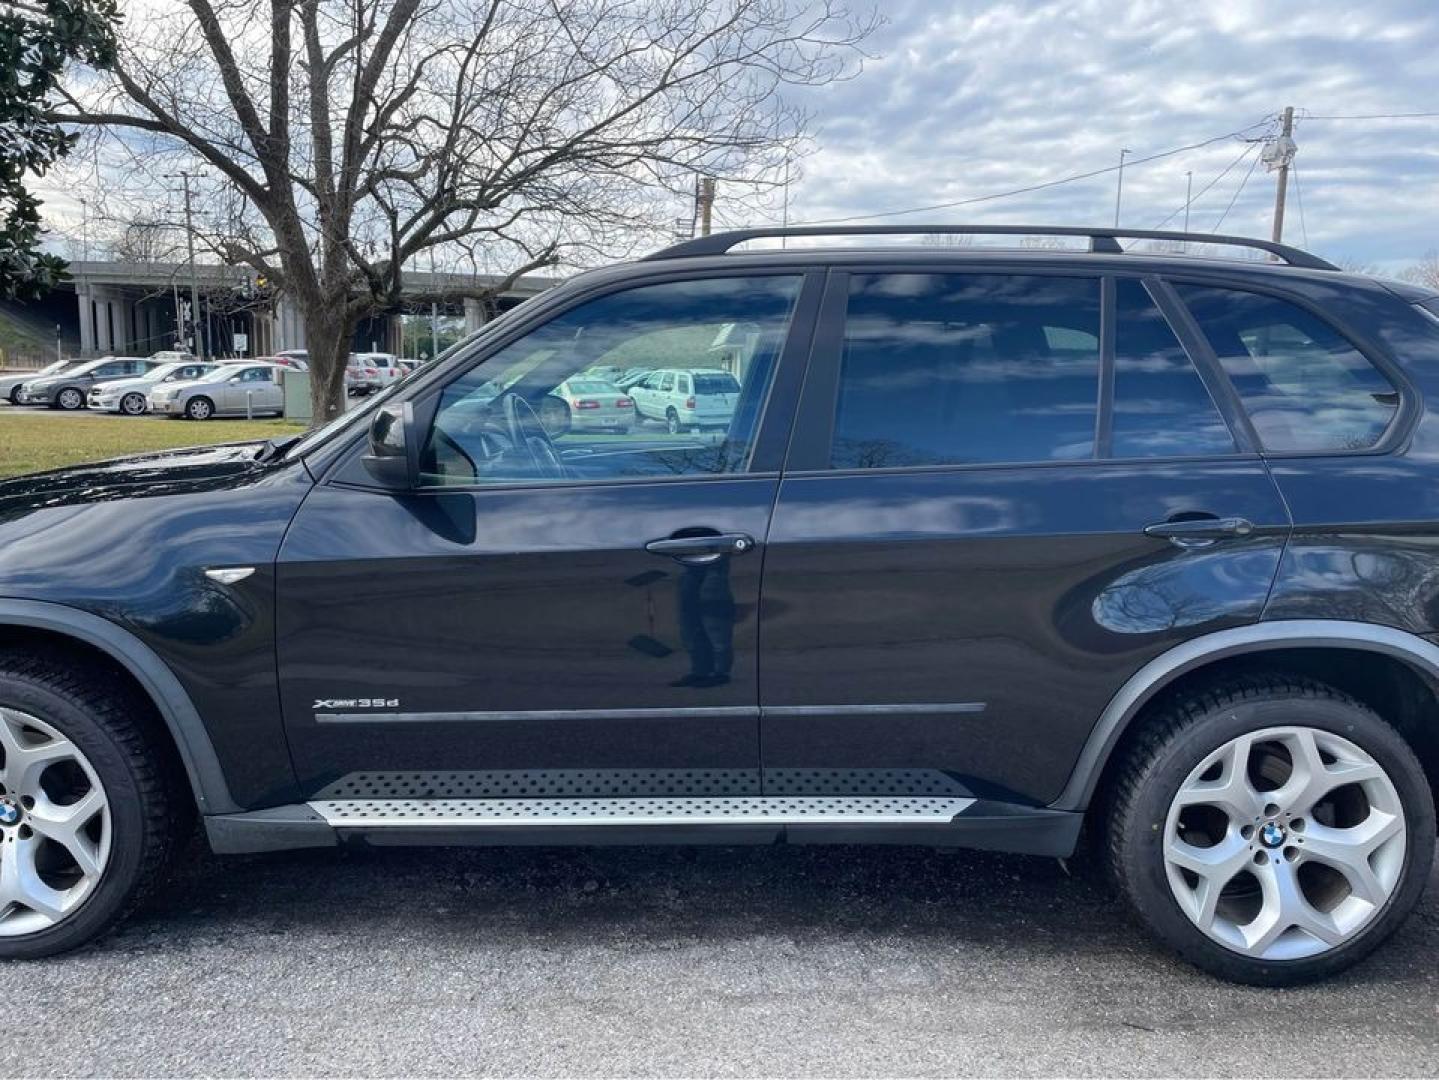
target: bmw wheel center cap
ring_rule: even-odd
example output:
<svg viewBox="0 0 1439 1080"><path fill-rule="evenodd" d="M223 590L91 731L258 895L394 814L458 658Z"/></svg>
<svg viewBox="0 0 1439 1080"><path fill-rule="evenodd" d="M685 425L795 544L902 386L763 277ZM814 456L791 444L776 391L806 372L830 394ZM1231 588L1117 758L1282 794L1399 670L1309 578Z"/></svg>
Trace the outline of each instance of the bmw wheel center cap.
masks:
<svg viewBox="0 0 1439 1080"><path fill-rule="evenodd" d="M1265 822L1260 833L1261 842L1268 848L1276 848L1282 845L1287 837L1286 829L1275 821Z"/></svg>

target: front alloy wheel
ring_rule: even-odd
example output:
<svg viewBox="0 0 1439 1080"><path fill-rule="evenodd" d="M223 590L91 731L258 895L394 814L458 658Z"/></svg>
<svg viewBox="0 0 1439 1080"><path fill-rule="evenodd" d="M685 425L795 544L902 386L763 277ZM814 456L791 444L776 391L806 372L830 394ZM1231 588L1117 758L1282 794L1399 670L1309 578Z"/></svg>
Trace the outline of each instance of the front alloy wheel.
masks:
<svg viewBox="0 0 1439 1080"><path fill-rule="evenodd" d="M130 416L136 416L143 415L146 410L146 403L144 395L132 392L124 395L120 402L120 408L123 413Z"/></svg>
<svg viewBox="0 0 1439 1080"><path fill-rule="evenodd" d="M0 709L0 882L0 938L33 934L60 923L86 900L101 879L111 852L111 824L109 803L99 777L84 754L59 731L35 717L19 711Z"/></svg>
<svg viewBox="0 0 1439 1080"><path fill-rule="evenodd" d="M84 405L85 399L81 391L73 387L66 387L60 391L56 398L56 402L61 409L68 411L80 410Z"/></svg>

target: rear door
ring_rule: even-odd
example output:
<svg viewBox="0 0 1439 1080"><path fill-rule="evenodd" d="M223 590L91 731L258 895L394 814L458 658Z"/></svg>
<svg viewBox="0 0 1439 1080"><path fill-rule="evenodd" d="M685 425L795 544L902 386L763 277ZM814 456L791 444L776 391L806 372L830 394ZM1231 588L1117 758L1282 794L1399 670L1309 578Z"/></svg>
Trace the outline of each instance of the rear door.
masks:
<svg viewBox="0 0 1439 1080"><path fill-rule="evenodd" d="M832 274L767 551L762 622L763 752L767 794L813 789L916 794L956 783L981 796L1029 804L1049 803L1060 793L1089 731L1118 686L1147 660L1189 636L1259 619L1290 526L1284 506L1217 372L1195 366L1165 314L1174 300L1159 281L1033 272L957 274L896 267Z"/></svg>

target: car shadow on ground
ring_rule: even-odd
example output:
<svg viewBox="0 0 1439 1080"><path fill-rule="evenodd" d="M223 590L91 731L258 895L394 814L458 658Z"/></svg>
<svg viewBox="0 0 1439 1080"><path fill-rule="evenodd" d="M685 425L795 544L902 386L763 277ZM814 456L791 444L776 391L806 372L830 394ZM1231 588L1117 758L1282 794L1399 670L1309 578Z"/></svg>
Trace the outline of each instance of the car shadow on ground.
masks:
<svg viewBox="0 0 1439 1080"><path fill-rule="evenodd" d="M388 849L361 847L218 859L197 840L162 895L103 947L119 950L207 948L238 935L321 937L366 941L397 932L446 948L465 943L542 942L553 947L666 947L699 941L720 944L768 934L797 942L846 939L885 940L894 945L1018 955L1068 966L1120 961L1202 977L1151 942L1102 874L1097 854L1086 850L1066 861L954 849L814 846ZM1439 873L1436 869L1420 908L1391 943L1350 978L1428 987L1439 955Z"/></svg>

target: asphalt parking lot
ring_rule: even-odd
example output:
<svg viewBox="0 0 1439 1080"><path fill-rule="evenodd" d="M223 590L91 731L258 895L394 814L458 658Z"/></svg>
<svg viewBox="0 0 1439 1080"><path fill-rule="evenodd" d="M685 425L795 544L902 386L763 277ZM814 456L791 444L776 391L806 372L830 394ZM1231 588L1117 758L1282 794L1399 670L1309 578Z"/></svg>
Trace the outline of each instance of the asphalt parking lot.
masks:
<svg viewBox="0 0 1439 1080"><path fill-rule="evenodd" d="M1142 937L1087 863L1066 869L1053 860L919 849L773 848L327 851L221 860L196 851L154 908L90 951L7 969L11 1003L0 1040L0 1074L653 1075L1434 1075L1439 1066L1439 880L1431 880L1425 904L1392 943L1341 981L1285 992L1226 986L1173 960Z"/></svg>

